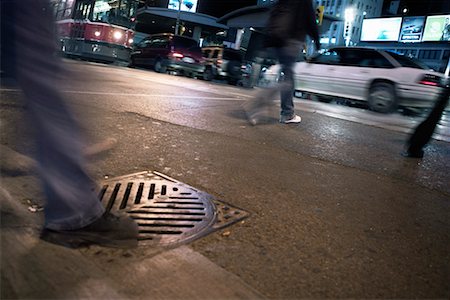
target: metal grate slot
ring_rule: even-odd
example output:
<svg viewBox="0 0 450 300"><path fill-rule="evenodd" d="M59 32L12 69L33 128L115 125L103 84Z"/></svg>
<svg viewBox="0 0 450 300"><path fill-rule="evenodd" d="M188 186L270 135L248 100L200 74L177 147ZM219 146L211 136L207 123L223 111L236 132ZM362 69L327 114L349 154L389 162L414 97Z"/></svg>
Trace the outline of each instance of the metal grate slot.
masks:
<svg viewBox="0 0 450 300"><path fill-rule="evenodd" d="M139 186L135 199L134 203L136 204L140 204L141 199L143 194L144 187L144 183L141 182L139 185Z"/></svg>
<svg viewBox="0 0 450 300"><path fill-rule="evenodd" d="M188 228L192 228L196 225L194 224L175 224L157 223L144 223L138 222L139 226L144 227L173 227Z"/></svg>
<svg viewBox="0 0 450 300"><path fill-rule="evenodd" d="M109 211L110 211L114 204L116 199L121 186L121 183L117 183L114 188L113 192L110 197L109 201L106 207L106 210Z"/></svg>
<svg viewBox="0 0 450 300"><path fill-rule="evenodd" d="M103 185L98 195L98 200L99 198L101 202L102 201L106 192L107 188L108 190L108 185Z"/></svg>
<svg viewBox="0 0 450 300"><path fill-rule="evenodd" d="M133 219L138 220L158 221L186 221L199 222L204 220L205 219L199 218L177 218L159 217L140 217L132 216Z"/></svg>
<svg viewBox="0 0 450 300"><path fill-rule="evenodd" d="M148 212L150 211L144 211L140 210L138 211L130 211L127 213L132 214L139 213L144 214L148 214L167 215L192 215L203 216L207 215L205 213L197 212L179 212L161 211L154 211Z"/></svg>
<svg viewBox="0 0 450 300"><path fill-rule="evenodd" d="M160 204L172 204L189 205L204 205L200 202L189 202L173 201L156 201L153 203Z"/></svg>
<svg viewBox="0 0 450 300"><path fill-rule="evenodd" d="M120 205L119 209L122 210L127 207L128 200L130 195L133 184L132 182L131 182L127 184L127 187L125 193L124 193L122 201Z"/></svg>
<svg viewBox="0 0 450 300"><path fill-rule="evenodd" d="M148 198L149 200L154 198L155 192L155 188L156 186L153 182L150 186L149 195L148 193Z"/></svg>
<svg viewBox="0 0 450 300"><path fill-rule="evenodd" d="M204 208L202 207L186 207L168 206L146 206L143 208L158 209L162 209L179 210L204 210Z"/></svg>
<svg viewBox="0 0 450 300"><path fill-rule="evenodd" d="M139 233L148 234L163 235L167 234L178 235L183 233L183 231L179 231L161 230L139 230Z"/></svg>

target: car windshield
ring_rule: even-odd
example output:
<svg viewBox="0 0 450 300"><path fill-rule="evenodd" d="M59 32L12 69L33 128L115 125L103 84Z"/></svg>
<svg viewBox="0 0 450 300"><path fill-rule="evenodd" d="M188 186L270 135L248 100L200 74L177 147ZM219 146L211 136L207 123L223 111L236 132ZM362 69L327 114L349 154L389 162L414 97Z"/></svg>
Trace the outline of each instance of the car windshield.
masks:
<svg viewBox="0 0 450 300"><path fill-rule="evenodd" d="M406 56L402 55L392 52L388 52L388 54L394 58L402 67L406 67L420 69L429 70L430 68L425 64L415 59L410 58Z"/></svg>

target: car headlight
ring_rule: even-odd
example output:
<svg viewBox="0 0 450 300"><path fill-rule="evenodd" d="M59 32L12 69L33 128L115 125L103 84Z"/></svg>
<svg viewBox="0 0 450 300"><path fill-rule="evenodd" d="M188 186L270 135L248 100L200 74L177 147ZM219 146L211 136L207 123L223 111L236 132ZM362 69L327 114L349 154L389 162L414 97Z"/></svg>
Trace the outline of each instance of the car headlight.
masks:
<svg viewBox="0 0 450 300"><path fill-rule="evenodd" d="M113 34L113 36L116 40L120 40L121 39L123 35L122 32L119 31L115 31Z"/></svg>

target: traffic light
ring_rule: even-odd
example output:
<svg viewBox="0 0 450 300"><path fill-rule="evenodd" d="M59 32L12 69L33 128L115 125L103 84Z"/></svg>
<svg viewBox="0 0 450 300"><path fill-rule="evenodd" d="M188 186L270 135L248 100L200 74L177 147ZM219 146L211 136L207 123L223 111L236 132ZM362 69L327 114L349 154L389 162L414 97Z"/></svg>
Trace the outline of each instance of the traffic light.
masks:
<svg viewBox="0 0 450 300"><path fill-rule="evenodd" d="M316 22L319 26L322 25L323 16L324 12L324 6L318 6L316 9L316 13L315 11L316 17Z"/></svg>

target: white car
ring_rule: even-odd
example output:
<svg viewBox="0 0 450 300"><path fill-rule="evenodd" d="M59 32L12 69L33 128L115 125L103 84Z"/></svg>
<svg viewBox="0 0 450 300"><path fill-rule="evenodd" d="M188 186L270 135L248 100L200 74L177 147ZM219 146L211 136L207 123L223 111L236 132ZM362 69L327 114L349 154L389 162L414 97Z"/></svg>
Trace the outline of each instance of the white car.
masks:
<svg viewBox="0 0 450 300"><path fill-rule="evenodd" d="M442 89L444 82L444 74L433 71L419 62L402 55L391 52L366 48L349 47L351 48L338 47L329 50L304 62L298 62L294 67L295 89L296 91L314 94L325 100L331 97L343 98L367 102L369 109L383 113L388 113L393 111L398 107L427 108L432 107ZM278 82L280 65L275 65L268 69L262 77L265 82Z"/></svg>

